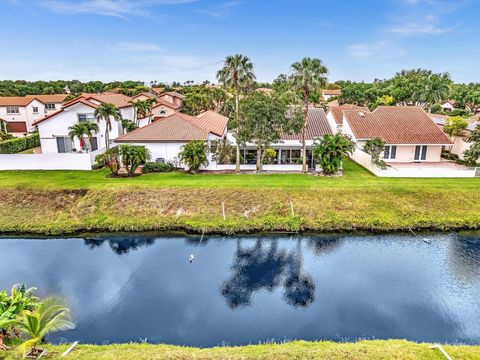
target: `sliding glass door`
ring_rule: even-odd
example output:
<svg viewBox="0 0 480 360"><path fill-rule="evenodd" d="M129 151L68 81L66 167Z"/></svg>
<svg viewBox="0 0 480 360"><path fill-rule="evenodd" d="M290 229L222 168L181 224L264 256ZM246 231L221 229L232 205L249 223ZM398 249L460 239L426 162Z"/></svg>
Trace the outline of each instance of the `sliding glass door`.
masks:
<svg viewBox="0 0 480 360"><path fill-rule="evenodd" d="M425 145L419 145L415 147L415 151L414 158L415 161L426 160L427 150L427 146Z"/></svg>

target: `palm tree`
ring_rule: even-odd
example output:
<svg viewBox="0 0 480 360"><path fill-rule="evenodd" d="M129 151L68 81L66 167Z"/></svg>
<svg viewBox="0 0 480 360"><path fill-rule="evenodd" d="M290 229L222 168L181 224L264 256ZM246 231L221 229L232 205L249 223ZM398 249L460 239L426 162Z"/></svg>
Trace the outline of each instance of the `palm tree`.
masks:
<svg viewBox="0 0 480 360"><path fill-rule="evenodd" d="M69 136L72 140L73 141L76 136L79 140L81 149L84 149L85 147L84 135L86 135L87 131L85 127L83 122L80 122L73 125L68 128L69 132L68 133Z"/></svg>
<svg viewBox="0 0 480 360"><path fill-rule="evenodd" d="M305 57L300 62L296 62L291 66L292 70L291 80L294 89L302 92L305 108L304 121L304 125L302 129L302 155L303 161L302 172L306 173L307 169L306 148L306 136L308 112L309 98L312 93L320 90L325 86L327 81L326 74L328 73L328 69L323 64L321 60L316 58Z"/></svg>
<svg viewBox="0 0 480 360"><path fill-rule="evenodd" d="M449 85L451 81L447 77L437 74L431 74L425 84L420 93L413 94L417 97L425 104L428 113L431 109L433 104L440 103L447 100L450 94L450 87Z"/></svg>
<svg viewBox="0 0 480 360"><path fill-rule="evenodd" d="M323 173L327 175L332 175L342 168L343 159L350 154L352 154L355 149L355 145L349 136L339 133L333 135L326 134L323 138L317 140L313 152L315 156L319 159Z"/></svg>
<svg viewBox="0 0 480 360"><path fill-rule="evenodd" d="M223 68L218 71L216 76L219 82L223 84L224 87L232 88L234 92L235 102L235 122L236 132L238 135L240 126L239 121L239 102L240 94L245 91L253 85L256 79L253 69L253 65L249 58L241 54L237 54L232 56L227 56L224 62ZM237 140L236 145L236 172L240 172L240 146Z"/></svg>
<svg viewBox="0 0 480 360"><path fill-rule="evenodd" d="M70 312L64 300L56 297L48 297L36 307L34 311L25 310L16 325L19 330L29 336L31 338L22 344L21 343L20 348L25 350L31 347L32 352L36 350L36 346L41 343L46 336L50 333L58 331L62 331L72 329L75 327L72 321Z"/></svg>
<svg viewBox="0 0 480 360"><path fill-rule="evenodd" d="M105 142L107 151L110 147L109 140L109 133L112 129L112 124L111 119L118 121L122 121L122 116L120 110L114 105L109 103L105 103L96 108L94 114L94 115L99 123L101 120L105 121L106 126L105 135Z"/></svg>
<svg viewBox="0 0 480 360"><path fill-rule="evenodd" d="M88 150L92 151L92 141L93 137L99 130L99 125L96 123L92 121L87 121L83 123L83 124L85 128L85 132L88 138L89 146L88 145Z"/></svg>
<svg viewBox="0 0 480 360"><path fill-rule="evenodd" d="M208 166L208 160L207 151L208 149L206 141L191 141L184 145L179 153L179 157L180 161L184 163L188 168L188 172L192 173L196 173L200 170L201 166Z"/></svg>
<svg viewBox="0 0 480 360"><path fill-rule="evenodd" d="M138 111L138 110L141 105L140 103L139 105L140 100L132 100L128 102L132 105L132 107L134 112L133 116L134 116L133 122L137 125Z"/></svg>

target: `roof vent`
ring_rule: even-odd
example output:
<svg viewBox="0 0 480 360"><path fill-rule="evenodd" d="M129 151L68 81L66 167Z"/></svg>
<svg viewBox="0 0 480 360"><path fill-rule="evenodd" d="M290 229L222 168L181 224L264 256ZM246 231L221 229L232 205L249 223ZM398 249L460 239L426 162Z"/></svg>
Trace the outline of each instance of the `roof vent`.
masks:
<svg viewBox="0 0 480 360"><path fill-rule="evenodd" d="M358 113L360 117L365 117L365 116L364 112L360 112Z"/></svg>

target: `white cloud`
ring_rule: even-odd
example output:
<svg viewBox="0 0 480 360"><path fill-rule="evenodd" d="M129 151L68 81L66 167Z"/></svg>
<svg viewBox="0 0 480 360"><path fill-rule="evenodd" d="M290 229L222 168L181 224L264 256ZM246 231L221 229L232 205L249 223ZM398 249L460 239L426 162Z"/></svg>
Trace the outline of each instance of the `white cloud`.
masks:
<svg viewBox="0 0 480 360"><path fill-rule="evenodd" d="M63 0L43 0L36 3L40 6L57 13L70 15L81 14L91 14L116 17L125 18L129 16L143 16L147 17L151 15L149 9L157 5L180 4L193 2L198 0L85 0L74 2Z"/></svg>
<svg viewBox="0 0 480 360"><path fill-rule="evenodd" d="M217 19L221 18L227 13L234 7L239 4L239 1L233 0L234 1L225 2L215 5L217 6L202 9L198 9L197 12L200 13L205 14L209 16Z"/></svg>
<svg viewBox="0 0 480 360"><path fill-rule="evenodd" d="M440 26L439 21L437 17L433 15L428 15L418 20L406 21L389 27L385 30L387 32L403 36L428 35L437 34L441 34L453 31L454 27L448 28Z"/></svg>
<svg viewBox="0 0 480 360"><path fill-rule="evenodd" d="M348 51L353 58L362 59L373 58L386 59L391 58L398 57L404 54L403 49L396 47L392 42L381 40L383 41L368 42L351 44L347 48Z"/></svg>
<svg viewBox="0 0 480 360"><path fill-rule="evenodd" d="M122 42L112 46L111 49L115 51L128 52L155 52L160 51L163 49L161 47L156 44L143 42Z"/></svg>

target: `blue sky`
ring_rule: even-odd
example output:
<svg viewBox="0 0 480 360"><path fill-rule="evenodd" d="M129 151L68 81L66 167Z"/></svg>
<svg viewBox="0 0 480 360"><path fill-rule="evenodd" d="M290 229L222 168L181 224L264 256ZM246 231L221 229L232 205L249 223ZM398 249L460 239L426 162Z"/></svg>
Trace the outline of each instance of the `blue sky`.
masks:
<svg viewBox="0 0 480 360"><path fill-rule="evenodd" d="M480 1L471 0L204 0L0 0L0 32L4 49L0 54L0 79L52 80L57 79L101 80L186 81L215 80L215 73L227 54L241 53L251 57L259 81L271 81L280 73L288 73L291 63L305 56L320 57L329 69L329 80L371 81L376 78L390 77L400 69L422 67L438 71L449 71L456 82L480 81L480 48L479 44L480 24Z"/></svg>

